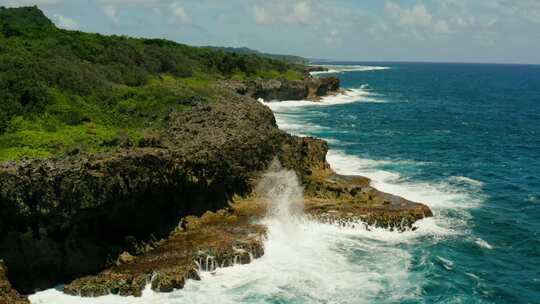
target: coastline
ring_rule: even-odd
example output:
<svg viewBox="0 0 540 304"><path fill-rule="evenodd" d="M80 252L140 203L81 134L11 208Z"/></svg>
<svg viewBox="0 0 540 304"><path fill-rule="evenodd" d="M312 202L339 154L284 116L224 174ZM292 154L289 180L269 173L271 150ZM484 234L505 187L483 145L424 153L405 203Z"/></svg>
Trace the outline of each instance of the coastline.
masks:
<svg viewBox="0 0 540 304"><path fill-rule="evenodd" d="M350 3L319 4L315 1L201 4L182 0L136 1L113 0L87 1L76 7L63 0L21 1L5 0L0 11L0 304L261 304L527 303L540 301L540 134L540 65L446 62L457 57L534 60L533 48L508 47L504 52L485 44L481 36L519 40L518 22L526 28L533 20L513 20L502 7L491 7L485 12L472 4L465 13L458 4L402 2L361 5ZM411 12L433 17L427 26L405 28L401 22ZM84 32L99 19L115 22L115 34L105 31ZM251 47L198 46L202 39L213 45L223 40L248 41ZM271 49L281 49L329 59L265 53ZM451 45L441 54L434 50L457 40L470 40L467 46ZM482 27L489 15L502 17L495 27ZM395 32L417 31L423 39L411 39ZM462 27L454 15L461 15L470 26ZM211 35L199 32L191 26L202 25ZM450 33L439 32L439 25L449 25ZM531 9L512 12L525 18Z"/></svg>
<svg viewBox="0 0 540 304"><path fill-rule="evenodd" d="M431 211L424 205L411 202L398 197L383 193L370 186L368 180L359 176L353 178L337 174L329 168L326 161L327 143L313 138L297 138L288 134L277 134L259 139L266 144L272 143L277 144L271 154L277 153L283 165L296 171L305 187L306 210L312 219L320 222L339 223L354 225L359 224L359 220L372 225L372 229L386 229L402 231L413 229L416 221L423 218L432 216ZM154 271L156 266L142 267L136 261L135 264L127 264L118 269L114 267L103 271L99 275L81 278L65 286L65 291L73 295L94 296L105 295L109 293L118 293L124 296L141 296L150 274ZM162 273L171 273L172 277L167 274L165 283L152 284L152 289L169 292L176 288L182 288L188 278L197 279L199 276L192 275L190 266L174 271L165 262ZM154 260L153 254L163 248L175 248L168 245L176 242L174 237L168 240L160 241L150 247L147 253L143 251L141 256L136 256L138 261ZM323 101L308 101L314 104L324 105L325 100L338 99L340 103L353 102L358 96L350 92L323 97ZM224 261L235 255L230 243L223 243L222 247L207 247L211 252L217 248L224 254ZM110 284L122 276L124 272L134 273L138 276L122 281L134 283L112 287ZM206 138L205 132L215 132L214 118L205 114L204 119L208 123L203 134L198 133L197 138ZM104 170L108 165L104 163L92 171L93 177L108 178ZM258 125L252 130L258 130L274 119L268 120L268 113L261 114L261 122L249 121ZM244 110L226 109L230 116L223 123L236 116ZM197 140L188 134L190 144L195 148ZM247 104L255 103L253 109L260 107L260 103L251 99ZM215 114L221 117L224 108L217 107ZM176 156L164 154L165 156L175 163ZM243 232L238 230L239 235L231 237L235 239L242 238ZM262 250L258 250L254 257L263 256ZM175 134L175 139L184 141L182 136ZM258 240L255 245L261 247L263 240ZM273 136L277 136L278 140L267 141ZM196 120L201 118L197 115L191 115ZM216 147L222 147L219 140ZM152 157L158 157L154 150ZM258 170L264 169L265 165L260 166ZM363 94L362 89L355 94ZM226 217L237 216L233 213ZM168 256L167 249L164 254ZM216 138L214 133L211 138ZM179 121L185 118L179 117ZM125 170L131 170L129 166Z"/></svg>

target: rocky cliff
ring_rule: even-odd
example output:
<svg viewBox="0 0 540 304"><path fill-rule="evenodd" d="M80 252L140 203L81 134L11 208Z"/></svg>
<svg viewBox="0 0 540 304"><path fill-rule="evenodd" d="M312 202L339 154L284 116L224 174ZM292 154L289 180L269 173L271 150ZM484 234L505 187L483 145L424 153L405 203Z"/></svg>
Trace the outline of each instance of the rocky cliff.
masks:
<svg viewBox="0 0 540 304"><path fill-rule="evenodd" d="M245 238L254 233L264 236L264 229L246 224L242 219L254 216L238 210L229 215L236 220L234 225L208 224L203 232L194 228L169 236L181 218L226 208L234 197L249 197L259 176L277 158L284 166L297 172L306 188L307 211L315 218L326 221L349 216L386 227L407 228L416 220L432 214L427 207L379 192L370 187L366 179L341 177L333 173L326 161L327 144L322 140L292 136L279 130L269 109L248 96L287 99L292 96L301 99L310 94L321 94L338 88L334 80L311 79L320 86L288 90L281 86L242 92L243 96L233 92L214 102L169 114L167 132L143 140L139 146L110 153L94 155L77 155L66 158L29 161L3 164L0 171L0 255L10 270L8 277L16 290L26 293L64 283L85 275L97 273L108 266L115 265L96 276L86 277L66 286L66 292L91 296L114 291L124 295L139 295L144 282L153 271L160 270L162 275L153 288L160 291L168 291L182 286L185 279L197 279L192 270L197 257L189 252L221 252L221 264L238 255L234 248L254 248L255 257L262 254L261 239ZM115 263L119 254L126 250L134 254L140 253L135 263ZM202 240L205 234L215 235L219 232L224 236L220 241L208 243ZM171 258L171 252L178 252L179 247L188 253L183 257ZM120 279L124 285L110 285Z"/></svg>
<svg viewBox="0 0 540 304"><path fill-rule="evenodd" d="M166 236L182 216L199 215L209 210L214 211L227 206L233 195L247 195L251 189L251 181L277 156L282 156L284 164L305 175L309 173L311 157L307 140L293 137L278 129L271 111L254 100L239 96L231 96L225 100L170 114L168 132L155 138L148 138L144 147L127 149L113 153L97 155L78 155L63 159L37 160L3 164L0 170L0 254L10 269L10 279L17 290L27 293L68 281L80 275L97 272L122 250L134 248L139 241ZM322 162L325 156L319 153L317 161Z"/></svg>
<svg viewBox="0 0 540 304"><path fill-rule="evenodd" d="M336 93L340 87L340 80L336 77L328 77L320 78L308 76L302 80L279 80L275 79L265 80L261 79L244 82L230 82L230 86L234 88L239 93L257 99L261 98L266 101L299 100L310 100L317 101L322 97L332 93Z"/></svg>

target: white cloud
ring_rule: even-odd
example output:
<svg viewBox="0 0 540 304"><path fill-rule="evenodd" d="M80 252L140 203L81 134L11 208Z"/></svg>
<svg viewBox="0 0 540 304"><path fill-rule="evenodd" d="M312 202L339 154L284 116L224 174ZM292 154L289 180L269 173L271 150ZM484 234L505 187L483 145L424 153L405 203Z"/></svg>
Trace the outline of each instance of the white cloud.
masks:
<svg viewBox="0 0 540 304"><path fill-rule="evenodd" d="M436 33L446 34L450 34L451 33L448 23L444 20L440 20L436 22L434 26L434 29Z"/></svg>
<svg viewBox="0 0 540 304"><path fill-rule="evenodd" d="M103 10L104 14L110 18L114 21L116 22L118 21L117 16L117 10L115 6L111 5L105 5L104 7L103 5Z"/></svg>
<svg viewBox="0 0 540 304"><path fill-rule="evenodd" d="M331 29L325 39L326 44L329 45L340 45L343 41L340 35L340 34L339 30L335 29Z"/></svg>
<svg viewBox="0 0 540 304"><path fill-rule="evenodd" d="M277 24L281 23L290 24L310 24L316 22L316 21L312 12L312 1L279 1L276 3L268 4L261 6L255 6L253 11L255 20L258 24Z"/></svg>
<svg viewBox="0 0 540 304"><path fill-rule="evenodd" d="M175 2L170 5L170 7L173 15L176 21L183 24L187 24L191 23L191 19L189 15L187 13L183 6L182 6L177 2Z"/></svg>
<svg viewBox="0 0 540 304"><path fill-rule="evenodd" d="M254 13L255 21L260 24L270 24L275 22L274 20L274 16L267 10L264 8L260 8L262 7L255 6L254 9Z"/></svg>
<svg viewBox="0 0 540 304"><path fill-rule="evenodd" d="M290 21L295 21L299 23L308 23L312 17L311 10L311 6L307 3L309 2L301 1L293 6L293 9L290 15L288 17L292 20Z"/></svg>
<svg viewBox="0 0 540 304"><path fill-rule="evenodd" d="M443 35L448 35L466 31L477 30L479 27L476 18L471 14L467 5L458 0L443 0L436 5L426 6L422 2L418 2L411 7L403 6L394 2L385 2L384 9L388 23L392 26L399 28L403 37L425 40L429 38L439 38ZM376 31L375 27L370 31Z"/></svg>
<svg viewBox="0 0 540 304"><path fill-rule="evenodd" d="M511 9L518 15L533 23L540 24L540 1L536 0L521 0L517 1L501 1L501 5Z"/></svg>
<svg viewBox="0 0 540 304"><path fill-rule="evenodd" d="M59 5L65 2L65 0L9 0L5 1L0 1L0 5L4 5L10 7L31 6L37 5L38 6L48 6Z"/></svg>
<svg viewBox="0 0 540 304"><path fill-rule="evenodd" d="M407 26L427 26L431 25L433 17L427 9L424 4L420 3L415 4L411 9L403 8L398 4L391 2L387 2L385 5L385 12L389 15L397 20L400 25Z"/></svg>
<svg viewBox="0 0 540 304"><path fill-rule="evenodd" d="M59 14L55 14L54 17L56 25L61 28L71 30L75 30L79 29L79 25L78 22L73 19L64 16Z"/></svg>
<svg viewBox="0 0 540 304"><path fill-rule="evenodd" d="M467 28L471 27L475 25L476 21L475 17L470 15L462 16L456 15L458 16L453 16L451 19L454 24L462 28Z"/></svg>
<svg viewBox="0 0 540 304"><path fill-rule="evenodd" d="M378 40L382 40L384 39L384 35L389 31L389 28L387 24L381 19L374 21L373 25L368 28L367 31L370 34L373 39Z"/></svg>
<svg viewBox="0 0 540 304"><path fill-rule="evenodd" d="M157 4L163 1L159 0L101 0L101 3L107 5L148 5Z"/></svg>
<svg viewBox="0 0 540 304"><path fill-rule="evenodd" d="M165 12L172 16L174 22L178 22L183 24L187 24L191 23L191 18L184 6L181 5L180 1L162 0L100 0L104 14L110 18L116 23L119 23L119 13L129 8L138 8L142 7L146 9L150 9L154 12L159 13Z"/></svg>

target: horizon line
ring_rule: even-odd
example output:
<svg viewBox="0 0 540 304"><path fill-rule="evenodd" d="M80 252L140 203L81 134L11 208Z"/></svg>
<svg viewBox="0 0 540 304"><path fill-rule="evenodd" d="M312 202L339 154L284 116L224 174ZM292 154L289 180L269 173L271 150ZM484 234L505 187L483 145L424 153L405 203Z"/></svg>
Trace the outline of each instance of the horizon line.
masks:
<svg viewBox="0 0 540 304"><path fill-rule="evenodd" d="M424 61L420 60L342 60L314 58L306 58L309 62L311 64L318 62L322 62L345 63L349 62L354 63L354 62L361 63L404 63L433 64L455 64L488 65L517 65L536 66L540 66L540 63L503 62L485 62L463 61L434 61L428 60Z"/></svg>

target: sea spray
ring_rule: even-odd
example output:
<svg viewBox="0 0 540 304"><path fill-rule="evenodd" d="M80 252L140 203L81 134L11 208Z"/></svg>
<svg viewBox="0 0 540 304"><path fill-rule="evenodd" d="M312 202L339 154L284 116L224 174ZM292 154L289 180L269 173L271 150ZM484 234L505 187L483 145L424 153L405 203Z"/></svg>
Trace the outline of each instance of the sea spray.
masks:
<svg viewBox="0 0 540 304"><path fill-rule="evenodd" d="M255 189L255 192L262 196L268 206L268 217L282 221L284 223L290 223L294 219L303 216L303 190L301 185L295 172L290 170L284 170L276 159L271 165L268 171L263 177Z"/></svg>

